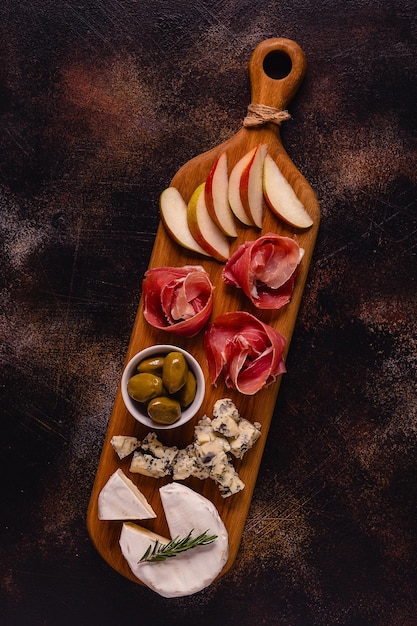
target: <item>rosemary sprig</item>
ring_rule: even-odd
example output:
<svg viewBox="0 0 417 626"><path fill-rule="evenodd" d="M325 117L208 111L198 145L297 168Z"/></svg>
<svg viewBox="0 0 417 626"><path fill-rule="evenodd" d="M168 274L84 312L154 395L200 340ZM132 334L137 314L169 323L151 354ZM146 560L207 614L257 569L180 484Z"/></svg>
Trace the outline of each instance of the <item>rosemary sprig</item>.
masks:
<svg viewBox="0 0 417 626"><path fill-rule="evenodd" d="M194 529L192 529L185 538L181 538L177 537L173 539L167 544L163 544L156 540L154 546L150 545L142 557L139 562L160 562L165 560L170 557L175 557L180 553L196 547L212 543L217 537L217 535L208 535L208 529L196 537L191 536Z"/></svg>

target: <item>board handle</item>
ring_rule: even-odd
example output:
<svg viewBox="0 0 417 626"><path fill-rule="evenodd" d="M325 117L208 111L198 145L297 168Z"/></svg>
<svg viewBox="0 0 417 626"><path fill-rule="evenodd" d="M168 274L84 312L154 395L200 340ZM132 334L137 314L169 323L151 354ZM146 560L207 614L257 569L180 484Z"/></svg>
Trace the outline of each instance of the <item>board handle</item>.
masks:
<svg viewBox="0 0 417 626"><path fill-rule="evenodd" d="M249 66L249 74L251 86L251 98L252 104L260 104L275 108L279 110L284 110L297 91L304 77L307 65L305 56L303 51L295 41L284 38L272 38L263 41L256 47L250 59Z"/></svg>

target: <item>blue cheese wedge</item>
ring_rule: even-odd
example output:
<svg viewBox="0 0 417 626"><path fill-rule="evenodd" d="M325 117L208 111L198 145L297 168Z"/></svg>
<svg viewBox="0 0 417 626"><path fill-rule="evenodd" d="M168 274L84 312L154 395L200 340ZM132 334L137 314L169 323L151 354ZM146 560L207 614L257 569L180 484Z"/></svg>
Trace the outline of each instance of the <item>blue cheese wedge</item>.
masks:
<svg viewBox="0 0 417 626"><path fill-rule="evenodd" d="M98 499L98 516L100 520L125 520L148 519L155 518L156 514L143 494L129 478L125 475L121 469L117 469L110 477L100 493Z"/></svg>
<svg viewBox="0 0 417 626"><path fill-rule="evenodd" d="M180 597L191 595L209 586L222 570L227 561L229 551L227 530L216 508L212 502L184 485L174 482L160 488L161 499L170 533L172 538L187 536L191 529L194 537L207 531L209 535L218 535L211 544L194 548L160 562L140 562L141 558L149 546L154 546L156 541L164 544L168 543L169 539L159 536L136 524L124 523L119 541L122 553L136 577L160 595L167 598Z"/></svg>
<svg viewBox="0 0 417 626"><path fill-rule="evenodd" d="M110 442L120 459L122 459L130 455L140 445L140 441L136 437L130 436L117 435L112 437Z"/></svg>

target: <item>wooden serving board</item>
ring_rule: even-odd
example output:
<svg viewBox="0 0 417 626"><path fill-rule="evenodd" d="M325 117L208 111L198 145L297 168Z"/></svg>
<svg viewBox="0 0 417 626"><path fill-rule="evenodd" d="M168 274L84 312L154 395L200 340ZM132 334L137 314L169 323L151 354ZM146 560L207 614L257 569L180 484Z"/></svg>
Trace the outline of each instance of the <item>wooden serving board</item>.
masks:
<svg viewBox="0 0 417 626"><path fill-rule="evenodd" d="M319 227L320 211L317 199L310 186L294 165L282 146L278 126L268 123L255 128L242 127L234 137L213 149L193 159L182 167L173 178L171 185L176 186L187 202L197 186L205 180L216 157L222 151L227 150L229 171L240 158L256 145L266 143L270 154L276 161L314 221L313 226L307 230L298 230L284 224L266 206L262 233L259 229L240 226L238 238L232 244L231 253L243 242L256 239L263 234L271 232L296 238L305 251L297 278L291 302L280 311L262 311L255 308L239 289L226 286L221 279L223 264L189 252L170 240L161 222L157 232L149 267L201 265L206 269L215 287L212 319L224 312L238 310L248 311L283 334L287 340L285 355L287 355ZM222 498L213 480L186 479L185 484L211 500L217 508L229 532L229 558L220 575L224 574L232 565L236 559L281 381L281 377L272 385L251 396L246 396L225 387L221 378L216 387L211 386L203 343L203 332L191 339L181 339L169 333L154 329L144 319L141 299L134 325L125 363L138 351L150 345L168 343L180 346L192 353L202 366L206 381L206 392L203 404L197 416L180 429L155 431L162 443L183 448L192 441L195 423L206 413L211 418L213 405L218 398L231 397L243 418L262 423L262 436L244 458L234 463L237 471L246 486L243 491L226 499ZM151 504L157 514L157 519L138 522L159 534L170 537L159 496L159 488L173 478L157 479L129 473L130 457L120 461L110 443L113 435L129 435L143 439L149 430L137 423L124 406L119 385L107 431L87 513L87 526L92 541L99 553L115 570L137 583L141 583L132 573L119 548L119 539L122 523L113 521L99 521L97 511L98 495L112 473L120 468L135 482ZM296 43L286 39L271 39L263 42L254 50L249 66L253 102L284 109L293 97L305 73L306 65L303 52ZM291 71L283 78L273 78L265 73L265 59L272 60L282 54L291 60Z"/></svg>

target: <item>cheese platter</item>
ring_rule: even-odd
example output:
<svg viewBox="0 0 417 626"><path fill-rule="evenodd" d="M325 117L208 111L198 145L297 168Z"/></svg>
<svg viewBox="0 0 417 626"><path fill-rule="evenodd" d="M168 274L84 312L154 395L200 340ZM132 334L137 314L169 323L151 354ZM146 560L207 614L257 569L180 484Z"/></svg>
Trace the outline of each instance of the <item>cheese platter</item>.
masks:
<svg viewBox="0 0 417 626"><path fill-rule="evenodd" d="M138 537L137 528L121 519L99 519L99 499L109 480L118 472L124 474L119 483L126 489L126 477L140 493L153 515L139 522L142 535L166 545L165 537L173 540L172 513L167 497L171 485L180 486L172 498L187 495L206 511L213 508L212 517L219 530L217 567L213 569L213 580L225 574L236 560L282 377L285 373L285 363L312 257L320 220L320 207L314 191L283 148L278 125L290 117L286 109L302 82L306 69L305 54L295 41L282 38L264 40L255 48L249 63L251 101L241 129L231 138L180 167L166 190L161 190L160 203L161 220L158 228L146 278L152 282L156 272L189 267L204 275L206 294L204 319L189 332L177 330L175 320L165 324L150 309L146 289L142 291L123 370L137 353L147 348L166 344L187 352L199 363L204 379L204 396L196 415L178 428L165 428L156 422L154 428L136 420L126 406L121 382L117 391L87 511L87 528L94 546L111 567L130 580L153 587L157 569L153 570L151 578L138 574L137 559L126 558L131 542ZM215 423L218 409L226 400L234 407L237 425L242 428L247 425L253 436L250 446L232 455L237 439L228 433L223 438L229 457L233 455L233 488L225 487L225 478L194 474L176 479L175 471L157 477L148 471L132 471L132 455L138 454L134 447L157 442L161 449L183 454L196 440L204 425ZM272 345L263 354L277 353L276 344L282 342L279 357L259 384L255 384L260 368L233 374L224 354L225 325L235 333L231 339L236 343L236 328L251 327L251 331L267 336ZM277 256L285 256L286 279L268 289L265 270L258 281L250 281L242 268L259 261L259 255L270 253L276 244L279 249ZM199 525L185 506L185 525L180 525L185 535ZM168 597L193 593L210 584L210 580L199 587L168 592ZM115 442L133 443L127 455L117 453ZM281 65L284 58L288 70L279 76L269 68ZM203 556L209 554L210 545L196 548ZM160 285L157 281L149 291L155 294ZM291 288L282 296L282 282ZM226 532L227 550L220 546ZM208 278L213 288L207 291ZM277 305L276 292L281 294Z"/></svg>

